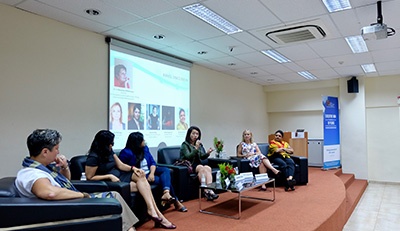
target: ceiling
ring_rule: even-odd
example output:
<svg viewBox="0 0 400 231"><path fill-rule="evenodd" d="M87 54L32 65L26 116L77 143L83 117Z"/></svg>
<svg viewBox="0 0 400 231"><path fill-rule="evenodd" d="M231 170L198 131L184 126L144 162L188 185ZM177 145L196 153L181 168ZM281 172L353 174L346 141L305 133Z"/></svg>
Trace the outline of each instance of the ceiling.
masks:
<svg viewBox="0 0 400 231"><path fill-rule="evenodd" d="M308 71L321 80L325 80L355 76L375 77L389 75L400 75L400 35L391 36L385 39L366 41L369 52L353 54L345 40L347 36L360 35L361 28L377 22L377 5L375 0L350 0L352 9L333 13L329 13L321 0L207 0L201 1L185 0L21 0L0 0L0 3L11 5L17 8L107 36L117 38L187 60L199 65L231 75L261 85L296 83L309 81L297 74L298 71ZM325 38L285 44L277 44L265 36L267 32L304 23L318 25L326 32ZM228 35L183 10L182 7L200 2L244 31ZM383 23L400 32L400 0L382 0ZM293 62L280 64L260 52L267 49L275 49ZM360 64L375 64L377 72L365 74ZM86 13L87 8L101 11L101 15L91 16ZM153 37L157 35L163 35L164 39L158 40Z"/></svg>

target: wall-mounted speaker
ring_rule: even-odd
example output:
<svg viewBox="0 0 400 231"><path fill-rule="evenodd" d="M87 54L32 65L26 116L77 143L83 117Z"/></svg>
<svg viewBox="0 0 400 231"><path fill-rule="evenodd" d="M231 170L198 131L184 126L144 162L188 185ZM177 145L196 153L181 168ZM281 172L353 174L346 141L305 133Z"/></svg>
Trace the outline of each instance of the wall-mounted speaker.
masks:
<svg viewBox="0 0 400 231"><path fill-rule="evenodd" d="M358 93L359 91L359 87L357 78L354 76L349 80L347 82L347 87L348 93Z"/></svg>

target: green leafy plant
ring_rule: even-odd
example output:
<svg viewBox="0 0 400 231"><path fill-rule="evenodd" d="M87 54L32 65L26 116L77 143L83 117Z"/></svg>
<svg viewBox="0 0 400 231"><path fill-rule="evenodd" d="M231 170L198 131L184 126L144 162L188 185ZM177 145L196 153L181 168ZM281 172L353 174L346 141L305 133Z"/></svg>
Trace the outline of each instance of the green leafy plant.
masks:
<svg viewBox="0 0 400 231"><path fill-rule="evenodd" d="M221 163L223 164L218 164L222 177L223 176L227 177L231 175L236 175L236 172L232 165L231 165L227 163Z"/></svg>
<svg viewBox="0 0 400 231"><path fill-rule="evenodd" d="M223 146L224 148L223 142L224 144L223 140L218 140L218 138L216 137L214 137L214 146L217 153L219 153L223 151Z"/></svg>

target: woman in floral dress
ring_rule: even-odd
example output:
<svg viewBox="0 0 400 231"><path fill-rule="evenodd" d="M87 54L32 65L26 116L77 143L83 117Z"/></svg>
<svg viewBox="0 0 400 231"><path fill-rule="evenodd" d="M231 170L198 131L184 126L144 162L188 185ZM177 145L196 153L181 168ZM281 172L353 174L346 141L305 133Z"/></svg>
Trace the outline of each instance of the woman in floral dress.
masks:
<svg viewBox="0 0 400 231"><path fill-rule="evenodd" d="M275 175L279 175L280 171L273 167L272 165L266 156L262 153L261 152L258 146L253 140L253 135L251 131L249 130L244 130L242 134L242 142L238 145L237 152L237 156L239 157L248 159L251 162L249 163L252 168L259 168L259 172L261 173L265 173L267 172L267 168L271 170ZM264 184L261 188L261 190L265 191L266 190L266 186Z"/></svg>

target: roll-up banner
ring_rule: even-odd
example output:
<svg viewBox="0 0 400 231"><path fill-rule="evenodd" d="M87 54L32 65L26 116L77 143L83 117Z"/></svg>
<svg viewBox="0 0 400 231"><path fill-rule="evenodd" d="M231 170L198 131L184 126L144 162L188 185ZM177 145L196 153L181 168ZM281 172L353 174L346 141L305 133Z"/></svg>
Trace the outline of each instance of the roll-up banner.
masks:
<svg viewBox="0 0 400 231"><path fill-rule="evenodd" d="M323 118L324 137L323 160L323 169L327 169L338 168L341 166L340 156L340 137L339 114L339 106L337 97L329 96L322 96L322 103L324 107Z"/></svg>

